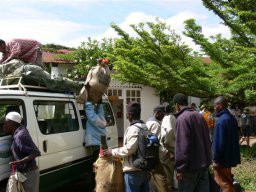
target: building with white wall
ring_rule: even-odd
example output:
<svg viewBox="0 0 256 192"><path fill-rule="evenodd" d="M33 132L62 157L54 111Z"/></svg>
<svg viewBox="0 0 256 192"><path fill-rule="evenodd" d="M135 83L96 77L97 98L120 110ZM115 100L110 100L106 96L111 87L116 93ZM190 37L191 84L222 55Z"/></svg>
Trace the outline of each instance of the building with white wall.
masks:
<svg viewBox="0 0 256 192"><path fill-rule="evenodd" d="M146 86L140 85L126 84L128 83L122 84L117 80L113 79L112 78L110 85L108 89L108 96L113 108L115 115L118 128L118 133L119 137L122 137L124 133L124 130L129 126L129 122L126 118L126 108L127 104L131 101L136 101L140 103L141 103L141 118L144 122L145 121L150 117L153 115L153 111L154 107L160 104L160 97L155 94L155 90L153 88Z"/></svg>
<svg viewBox="0 0 256 192"><path fill-rule="evenodd" d="M153 111L154 107L160 104L160 97L155 94L155 89L151 87L146 86L137 84L130 84L126 83L122 84L117 80L112 78L108 89L107 94L112 106L115 116L118 129L118 133L119 137L123 137L124 131L129 125L128 119L127 121L126 116L126 105L131 101L136 101L140 103L142 109L141 114L141 118L143 121L147 121L147 119L153 115ZM46 65L50 68L51 72L51 76L54 80L54 78L60 78L67 75L68 71L72 70L75 64L67 60L59 58L58 54L61 53L67 53L69 50L61 50L57 54L46 52L43 55L43 60ZM192 97L188 97L188 104L195 103L199 108L201 100L200 98Z"/></svg>
<svg viewBox="0 0 256 192"><path fill-rule="evenodd" d="M153 111L154 107L160 104L160 97L155 94L155 90L152 88L147 86L130 84L124 83L126 84L121 84L119 81L112 78L107 93L109 99L112 105L113 111L114 112L118 129L118 133L119 137L123 137L124 131L130 124L126 118L126 105L131 101L136 101L140 103L142 109L141 114L141 118L144 122L153 115ZM67 60L62 59L57 56L58 54L51 53L47 52L43 52L43 58L44 64L50 69L52 78L60 78L67 75L68 71L72 69L75 64Z"/></svg>

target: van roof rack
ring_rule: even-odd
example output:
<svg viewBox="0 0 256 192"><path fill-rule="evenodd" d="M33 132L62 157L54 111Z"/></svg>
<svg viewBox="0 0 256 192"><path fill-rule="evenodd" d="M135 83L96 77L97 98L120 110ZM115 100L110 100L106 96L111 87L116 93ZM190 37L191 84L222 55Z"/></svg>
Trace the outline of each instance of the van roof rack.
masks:
<svg viewBox="0 0 256 192"><path fill-rule="evenodd" d="M43 86L39 83L34 81L29 81L29 84L25 82L22 76L14 76L12 77L8 77L0 79L0 90L3 89L12 89L17 90L27 91L27 89L33 89L46 90L51 92L47 87Z"/></svg>

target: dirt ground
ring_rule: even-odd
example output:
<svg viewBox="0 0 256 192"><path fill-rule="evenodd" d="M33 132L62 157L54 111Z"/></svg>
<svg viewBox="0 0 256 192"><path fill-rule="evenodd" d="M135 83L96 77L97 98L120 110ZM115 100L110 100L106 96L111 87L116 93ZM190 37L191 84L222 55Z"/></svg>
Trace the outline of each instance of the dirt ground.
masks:
<svg viewBox="0 0 256 192"><path fill-rule="evenodd" d="M256 136L252 136L254 137L250 137L250 146L255 145L256 145ZM244 140L241 145L246 145L246 142Z"/></svg>

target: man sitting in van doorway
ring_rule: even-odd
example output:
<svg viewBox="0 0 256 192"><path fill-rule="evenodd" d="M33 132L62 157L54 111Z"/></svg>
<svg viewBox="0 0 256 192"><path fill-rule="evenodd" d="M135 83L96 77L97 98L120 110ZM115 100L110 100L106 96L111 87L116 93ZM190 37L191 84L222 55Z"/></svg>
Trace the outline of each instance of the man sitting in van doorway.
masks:
<svg viewBox="0 0 256 192"><path fill-rule="evenodd" d="M27 179L23 184L24 190L27 192L39 192L39 170L36 164L35 158L41 155L39 150L35 144L34 143L27 129L24 125L21 124L22 120L22 118L20 114L16 112L9 112L6 116L5 118L4 129L7 133L9 133L13 135L13 142L11 148L14 160L14 161L10 162L10 165L15 167L18 171L24 174L24 175Z"/></svg>

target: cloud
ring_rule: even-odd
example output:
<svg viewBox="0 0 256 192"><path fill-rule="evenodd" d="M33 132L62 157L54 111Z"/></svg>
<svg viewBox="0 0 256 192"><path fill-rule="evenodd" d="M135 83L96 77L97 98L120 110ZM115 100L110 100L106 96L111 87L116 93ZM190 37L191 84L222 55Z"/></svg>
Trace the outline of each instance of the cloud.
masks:
<svg viewBox="0 0 256 192"><path fill-rule="evenodd" d="M166 23L171 26L171 27L175 32L181 36L183 42L190 46L193 49L199 51L199 46L195 45L191 38L187 37L183 35L184 27L184 21L188 19L194 18L198 24L202 26L203 30L203 34L207 37L220 33L225 37L230 37L230 32L226 26L217 23L209 25L208 23L209 19L206 15L192 12L188 12L182 11L184 12L179 12L178 14L168 18L167 19L159 18L160 19ZM136 12L129 14L122 23L118 24L121 28L123 30L132 36L136 36L135 32L131 29L130 24L137 24L141 22L154 22L156 17L151 15L148 15L142 12ZM111 28L110 28L101 36L104 37L118 37L117 33ZM100 39L100 37L97 38Z"/></svg>
<svg viewBox="0 0 256 192"><path fill-rule="evenodd" d="M39 40L44 44L49 43L59 44L73 47L77 47L89 37L100 39L104 37L117 37L116 33L106 22L96 23L103 20L108 20L109 17L97 13L99 4L107 9L114 8L112 2L138 2L139 0L72 0L40 0L36 1L32 0L26 0L22 1L18 0L11 0L2 2L0 8L1 16L0 20L1 32L0 38L6 40L14 38L31 38ZM228 37L229 35L227 28L215 22L210 22L215 24L209 24L210 15L194 12L182 11L170 17L160 18L179 34L183 37L183 40L191 46L193 46L192 41L188 38L183 36L182 32L184 29L184 20L191 18L195 18L199 24L203 26L203 33L209 36L214 34L212 33L222 33ZM143 22L154 22L157 15L149 14L151 10L145 11L128 12L125 14L129 13L121 22L117 23L123 30L136 37L136 33L131 29L130 24L137 24ZM180 5L180 0L166 0L162 1L154 0L140 0L140 2L153 2L156 4L164 4L169 5L173 10L176 3L168 4L168 2L175 2ZM183 0L183 2L190 2L197 1L199 0ZM141 10L141 8L139 7L134 10ZM157 14L156 10L152 11ZM91 14L95 12L95 16ZM110 20L114 20L112 16ZM121 16L118 20L122 20Z"/></svg>
<svg viewBox="0 0 256 192"><path fill-rule="evenodd" d="M221 37L230 38L231 34L230 30L227 26L223 25L219 25L221 24L217 25L207 25L202 28L202 30L203 34L204 34L208 37L212 36L213 35L220 34L223 36Z"/></svg>
<svg viewBox="0 0 256 192"><path fill-rule="evenodd" d="M130 26L132 24L138 24L142 22L151 22L155 21L155 17L150 15L148 15L142 12L134 12L130 14L129 14L121 24L118 24L116 23L119 27L127 33L133 36L136 36L136 34L132 29ZM118 37L117 33L111 28L109 28L103 35L103 37L109 38L114 37L114 38Z"/></svg>
<svg viewBox="0 0 256 192"><path fill-rule="evenodd" d="M194 18L194 19L198 21L202 21L207 19L205 15L200 14L192 12L182 11L184 12L180 12L176 15L169 18L165 20L167 24L169 24L173 30L174 29L176 32L181 33L184 31L184 21L190 19Z"/></svg>
<svg viewBox="0 0 256 192"><path fill-rule="evenodd" d="M222 24L217 23L209 24L209 19L210 21L209 15L205 16L207 15L191 12L181 12L176 15L168 19L166 19L166 23L170 25L182 38L183 41L187 44L194 50L199 51L200 48L192 41L192 39L182 34L185 29L184 21L190 19L195 19L197 24L201 25L202 27L202 33L207 37L221 33L223 37L229 38L230 36L230 32L228 28Z"/></svg>
<svg viewBox="0 0 256 192"><path fill-rule="evenodd" d="M1 29L2 34L1 38L8 40L12 38L30 38L38 40L44 44L49 43L61 44L65 45L74 46L81 42L76 42L76 39L80 39L78 38L84 35L84 31L89 31L96 30L100 27L91 25L81 24L73 22L60 20L42 20L26 19L21 22L16 20L0 21L0 25L5 27ZM11 22L14 25L10 25Z"/></svg>

